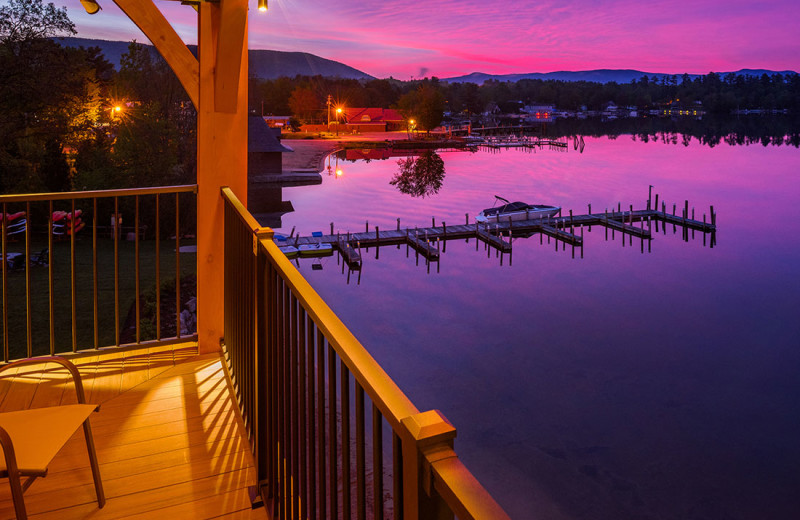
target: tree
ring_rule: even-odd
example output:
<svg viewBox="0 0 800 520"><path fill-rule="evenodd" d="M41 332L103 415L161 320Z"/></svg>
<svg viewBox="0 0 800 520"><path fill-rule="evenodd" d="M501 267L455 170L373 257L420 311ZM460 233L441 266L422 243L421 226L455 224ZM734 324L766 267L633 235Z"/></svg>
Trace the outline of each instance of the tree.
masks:
<svg viewBox="0 0 800 520"><path fill-rule="evenodd" d="M445 175L444 161L435 151L430 150L424 152L416 158L412 157L398 160L399 172L391 179L390 184L397 187L400 192L415 197L425 197L438 193L442 186Z"/></svg>
<svg viewBox="0 0 800 520"><path fill-rule="evenodd" d="M319 109L319 102L313 90L307 87L298 87L293 90L289 100L289 106L294 116L303 121L307 122L311 120L314 114Z"/></svg>
<svg viewBox="0 0 800 520"><path fill-rule="evenodd" d="M398 101L398 109L406 118L415 120L418 127L428 132L438 126L443 119L445 103L445 99L440 89L432 85L421 84L417 89L402 96Z"/></svg>
<svg viewBox="0 0 800 520"><path fill-rule="evenodd" d="M2 190L21 191L37 191L70 188L69 170L62 152L64 145L73 142L90 122L87 86L93 69L83 49L65 49L50 39L54 35L75 33L73 24L67 17L65 9L57 9L52 3L44 5L41 0L9 0L8 4L0 7L0 150L0 174L3 178Z"/></svg>
<svg viewBox="0 0 800 520"><path fill-rule="evenodd" d="M52 37L61 34L76 34L74 24L69 20L65 7L58 9L51 3L44 5L42 0L8 0L7 6L0 7L0 43L15 50L34 41Z"/></svg>

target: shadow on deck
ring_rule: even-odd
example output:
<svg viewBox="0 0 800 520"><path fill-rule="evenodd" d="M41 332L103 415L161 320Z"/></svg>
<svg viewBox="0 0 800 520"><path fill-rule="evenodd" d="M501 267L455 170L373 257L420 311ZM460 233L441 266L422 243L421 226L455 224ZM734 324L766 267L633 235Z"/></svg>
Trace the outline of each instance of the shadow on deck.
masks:
<svg viewBox="0 0 800 520"><path fill-rule="evenodd" d="M196 344L189 348L163 347L140 351L102 353L74 360L83 377L88 402L101 403L101 410L91 419L107 501L104 509L98 509L82 431L78 431L53 461L47 477L37 480L25 494L25 501L31 518L216 518L268 518L263 507L252 511L247 487L254 484L253 461L238 412L232 397L219 354L196 355ZM60 372L23 373L18 372L0 380L0 411L72 402L75 398L71 385L65 385ZM14 512L8 487L3 481L0 485L0 518L14 518Z"/></svg>

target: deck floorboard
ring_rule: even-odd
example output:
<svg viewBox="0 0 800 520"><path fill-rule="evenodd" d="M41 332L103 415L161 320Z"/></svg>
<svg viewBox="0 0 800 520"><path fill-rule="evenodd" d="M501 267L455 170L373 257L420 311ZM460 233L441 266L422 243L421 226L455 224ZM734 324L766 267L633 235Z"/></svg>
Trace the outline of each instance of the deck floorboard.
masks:
<svg viewBox="0 0 800 520"><path fill-rule="evenodd" d="M101 403L101 410L91 418L107 503L103 509L98 510L82 431L77 431L50 465L48 476L37 480L25 494L26 507L31 518L228 518L268 518L264 508L251 510L248 486L254 485L253 461L238 412L230 392L219 354L197 355L191 349L171 350L145 349L141 352L109 353L77 359L89 400ZM26 371L0 378L0 406L5 410L29 406L46 406L74 401L74 391L52 369L41 375ZM7 485L0 484L0 519L14 518L13 506Z"/></svg>

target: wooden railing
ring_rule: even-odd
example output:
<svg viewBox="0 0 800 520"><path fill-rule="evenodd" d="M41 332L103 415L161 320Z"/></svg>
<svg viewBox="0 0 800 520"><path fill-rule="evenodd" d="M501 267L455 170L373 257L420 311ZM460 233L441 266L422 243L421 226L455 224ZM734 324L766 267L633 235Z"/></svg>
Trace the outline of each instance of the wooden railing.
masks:
<svg viewBox="0 0 800 520"><path fill-rule="evenodd" d="M271 229L261 228L229 188L222 189L225 206L225 328L224 347L232 380L254 454L260 493L277 519L347 518L446 519L503 519L509 517L459 460L452 446L457 430L437 411L420 412L273 243Z"/></svg>
<svg viewBox="0 0 800 520"><path fill-rule="evenodd" d="M2 361L46 354L60 354L110 346L139 346L197 339L195 334L181 334L181 235L195 226L193 220L181 222L184 209L193 215L197 185L115 190L7 195L0 196L0 212L2 216L0 269L2 276ZM163 324L161 306L162 282L174 276L175 322ZM156 322L142 331L142 295L148 291L153 292ZM128 298L133 300L130 320L135 320L135 327L127 336L122 328L129 303ZM176 251L161 252L162 235L169 237ZM168 265L172 275L162 275L162 263ZM194 265L185 263L184 267L194 273ZM191 202L182 206L181 199L190 197Z"/></svg>

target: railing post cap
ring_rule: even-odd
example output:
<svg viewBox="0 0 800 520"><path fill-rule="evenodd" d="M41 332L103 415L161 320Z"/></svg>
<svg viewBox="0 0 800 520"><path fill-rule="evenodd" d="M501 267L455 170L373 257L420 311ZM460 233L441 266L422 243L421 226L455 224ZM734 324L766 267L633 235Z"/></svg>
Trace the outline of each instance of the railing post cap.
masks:
<svg viewBox="0 0 800 520"><path fill-rule="evenodd" d="M429 410L431 411L421 412L405 418L401 421L413 439L419 443L430 444L435 443L452 441L456 436L456 429L439 410Z"/></svg>

